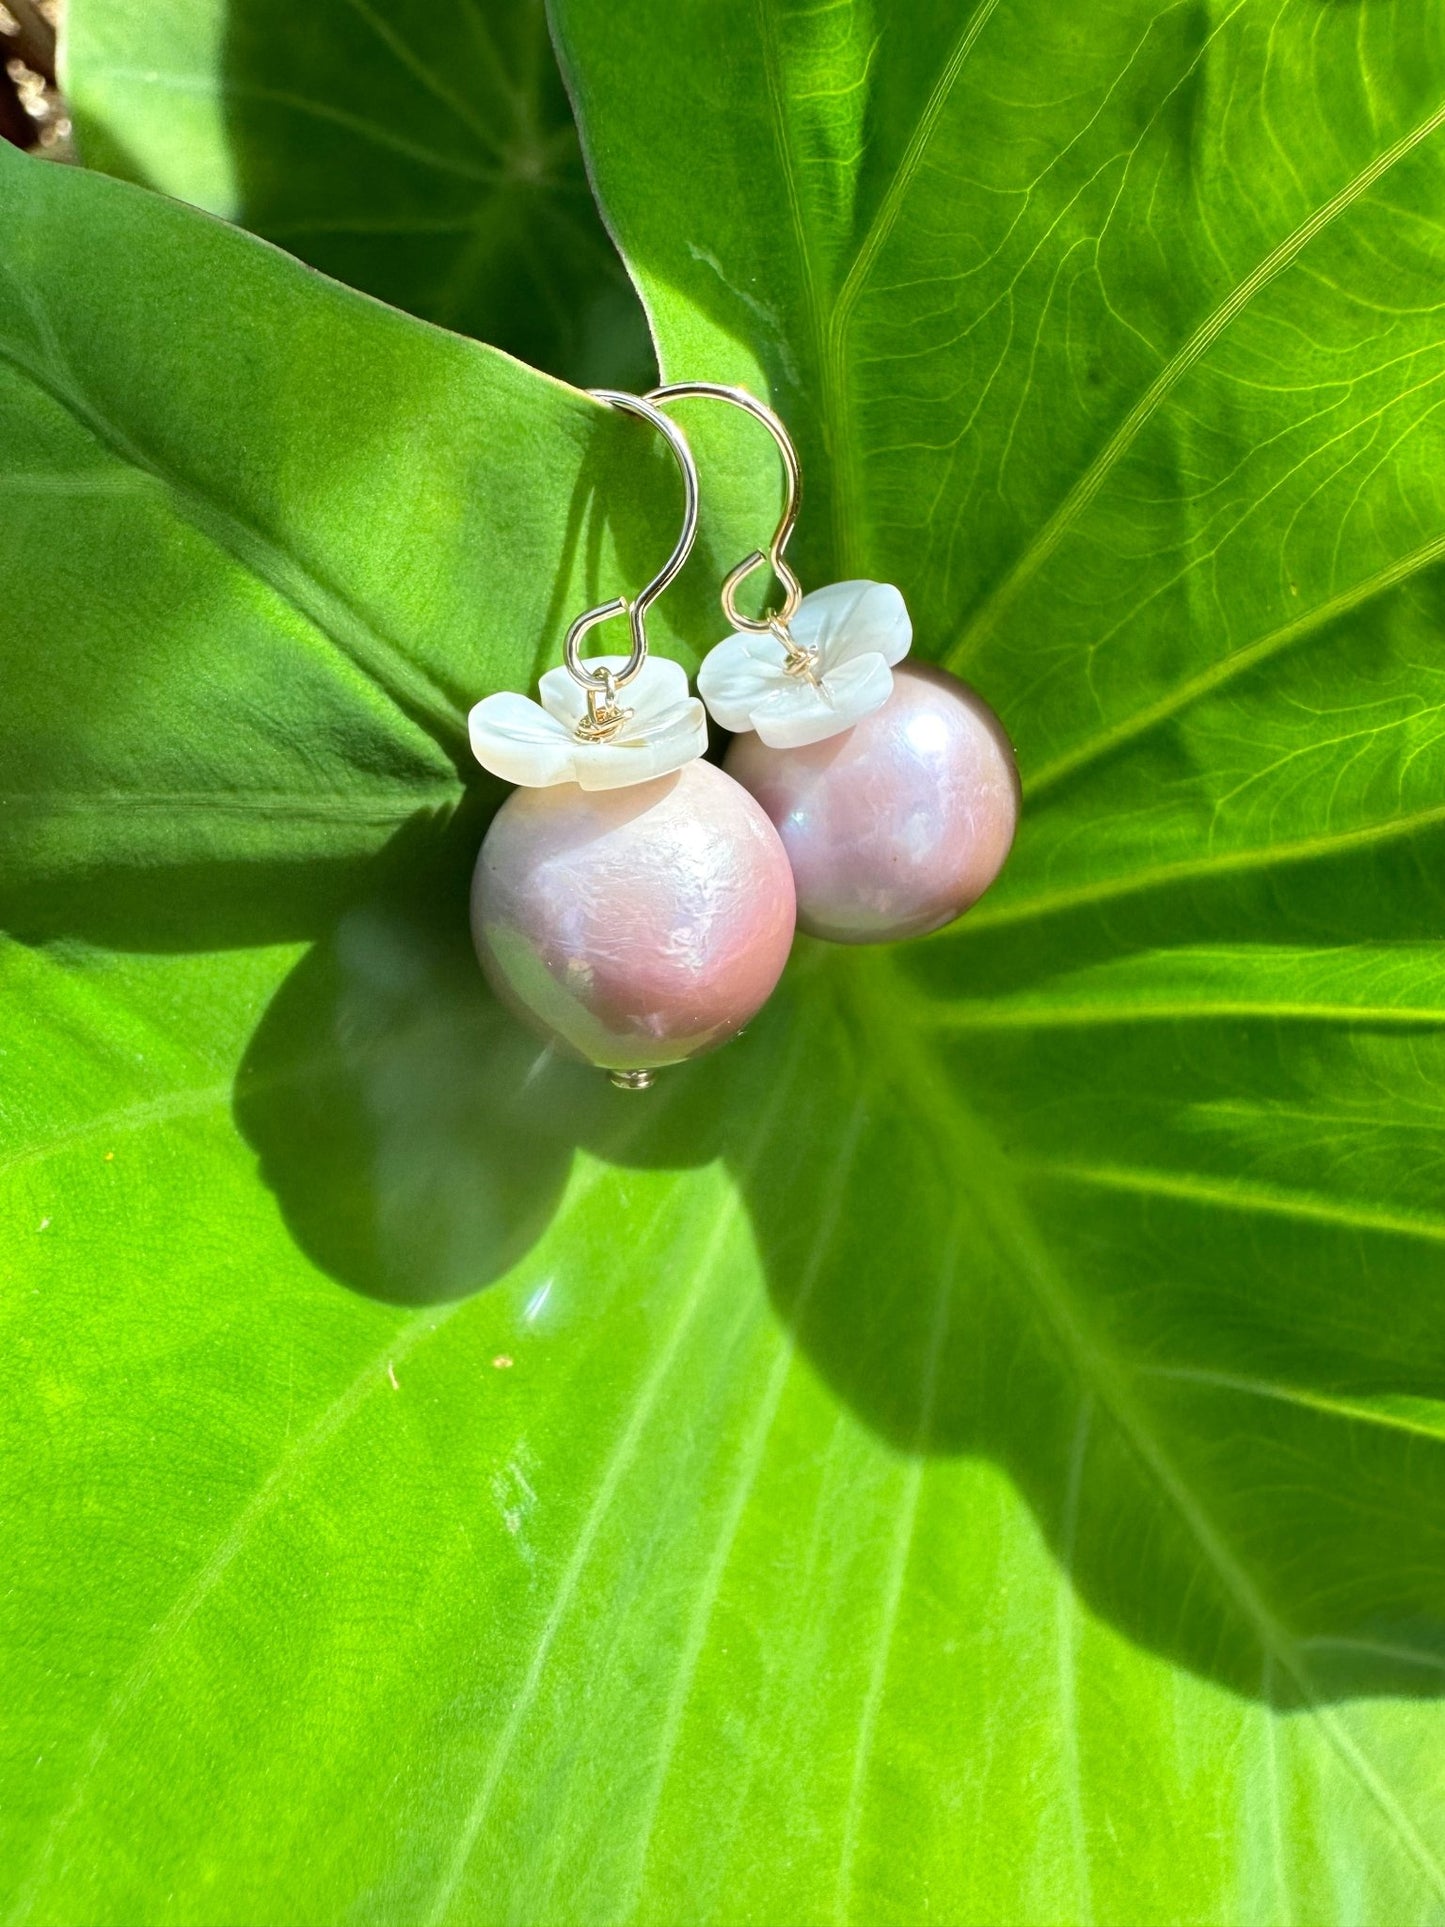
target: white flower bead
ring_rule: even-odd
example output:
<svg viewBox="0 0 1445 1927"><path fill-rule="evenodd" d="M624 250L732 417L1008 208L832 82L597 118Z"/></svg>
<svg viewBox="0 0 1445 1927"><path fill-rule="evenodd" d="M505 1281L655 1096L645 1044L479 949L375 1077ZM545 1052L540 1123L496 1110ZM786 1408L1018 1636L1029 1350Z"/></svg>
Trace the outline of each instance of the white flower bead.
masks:
<svg viewBox="0 0 1445 1927"><path fill-rule="evenodd" d="M883 706L892 691L891 666L907 655L912 639L911 622L901 593L890 584L848 580L805 595L788 628L796 648L815 654L808 673L788 670L783 645L771 634L735 633L711 650L698 673L698 688L710 712L721 726L733 732L755 731L763 743L776 748L797 748L836 735Z"/></svg>
<svg viewBox="0 0 1445 1927"><path fill-rule="evenodd" d="M675 661L649 657L634 680L617 691L618 706L633 712L616 734L598 743L581 740L575 732L587 714L586 692L563 667L546 672L539 681L540 704L514 692L498 692L476 704L469 714L470 745L479 763L491 773L515 785L541 788L574 781L585 790L618 789L668 774L701 756L707 747L706 717L702 704L689 693L686 671ZM608 655L585 664L590 669L622 670L628 658Z"/></svg>

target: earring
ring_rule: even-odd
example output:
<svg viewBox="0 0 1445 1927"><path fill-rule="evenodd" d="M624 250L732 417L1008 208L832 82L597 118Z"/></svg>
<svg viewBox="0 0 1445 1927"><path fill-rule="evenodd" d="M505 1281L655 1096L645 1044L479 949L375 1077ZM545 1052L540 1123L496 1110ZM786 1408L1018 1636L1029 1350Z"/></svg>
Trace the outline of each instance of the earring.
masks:
<svg viewBox="0 0 1445 1927"><path fill-rule="evenodd" d="M806 595L783 555L797 518L802 479L796 450L778 415L742 388L697 382L668 384L651 391L650 402L712 397L740 407L769 430L783 458L787 488L783 513L766 556L756 550L727 575L720 600L736 631L710 652L698 673L698 688L715 721L736 734L723 766L758 800L781 835L795 878L799 929L838 942L875 943L919 935L943 927L972 906L996 878L1011 848L1021 801L1015 758L1002 726L976 691L935 666L903 663L913 636L902 594L892 585L863 581L839 582ZM765 561L783 586L784 606L774 615L753 620L736 608L736 590Z"/></svg>
<svg viewBox="0 0 1445 1927"><path fill-rule="evenodd" d="M483 970L502 1002L548 1042L607 1070L620 1088L647 1089L657 1068L701 1054L734 1036L767 1000L784 968L794 931L795 893L786 853L765 811L734 779L701 758L707 746L706 718L680 663L648 656L645 613L681 570L696 537L698 485L691 450L679 429L646 400L599 390L595 398L645 420L664 436L683 474L684 527L668 562L634 599L616 598L578 616L566 635L563 666L541 676L538 702L508 691L481 700L468 716L471 748L483 768L517 785L490 825L473 875L472 934ZM629 619L632 653L582 662L579 646L590 629L624 613Z"/></svg>

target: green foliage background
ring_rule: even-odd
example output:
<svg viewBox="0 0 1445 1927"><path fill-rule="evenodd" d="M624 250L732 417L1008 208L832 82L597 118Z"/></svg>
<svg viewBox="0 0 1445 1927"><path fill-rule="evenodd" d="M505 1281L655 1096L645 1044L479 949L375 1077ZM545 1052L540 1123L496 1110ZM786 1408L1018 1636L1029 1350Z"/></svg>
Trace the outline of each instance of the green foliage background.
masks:
<svg viewBox="0 0 1445 1927"><path fill-rule="evenodd" d="M534 4L72 0L66 71L84 159L145 186L0 154L0 921L5 1543L0 1878L14 1923L508 1922L1424 1923L1445 1920L1445 1337L1441 1311L1442 566L1445 559L1445 9L1438 0L556 1L550 25L582 133L580 150ZM602 220L641 293L666 375L742 380L773 396L801 437L810 489L798 555L810 583L863 571L905 589L922 651L979 684L1018 742L1028 813L1006 878L959 929L893 952L800 947L781 994L741 1044L634 1100L541 1056L486 999L465 942L465 877L495 792L468 766L465 708L554 659L569 615L647 573L674 525L673 483L643 434L565 383L646 379L651 353ZM716 637L716 577L769 527L777 485L765 447L698 412L706 535L656 639L691 663ZM152 190L240 221L390 308Z"/></svg>

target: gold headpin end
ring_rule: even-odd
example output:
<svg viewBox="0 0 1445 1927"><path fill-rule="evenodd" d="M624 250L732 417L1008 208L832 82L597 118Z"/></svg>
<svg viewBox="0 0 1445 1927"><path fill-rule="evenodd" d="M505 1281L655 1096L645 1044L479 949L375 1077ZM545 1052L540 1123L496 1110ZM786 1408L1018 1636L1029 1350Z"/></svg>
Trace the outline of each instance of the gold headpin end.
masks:
<svg viewBox="0 0 1445 1927"><path fill-rule="evenodd" d="M784 669L788 674L805 679L817 686L816 666L819 658L818 648L798 645L786 621L778 617L771 617L767 626L784 651Z"/></svg>
<svg viewBox="0 0 1445 1927"><path fill-rule="evenodd" d="M633 710L621 706L618 699L616 676L609 670L603 670L604 688L586 687L587 714L578 724L573 734L580 740L591 743L605 742L613 738L633 715Z"/></svg>
<svg viewBox="0 0 1445 1927"><path fill-rule="evenodd" d="M651 1089L655 1081L653 1071L646 1069L625 1070L616 1069L609 1071L609 1081L618 1089L630 1091L641 1091Z"/></svg>

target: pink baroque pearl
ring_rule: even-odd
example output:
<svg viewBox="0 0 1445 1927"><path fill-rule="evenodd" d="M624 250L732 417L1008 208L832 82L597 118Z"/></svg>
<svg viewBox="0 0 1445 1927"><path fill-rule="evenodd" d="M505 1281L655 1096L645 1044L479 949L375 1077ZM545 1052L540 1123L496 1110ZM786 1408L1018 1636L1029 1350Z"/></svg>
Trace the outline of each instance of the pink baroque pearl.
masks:
<svg viewBox="0 0 1445 1927"><path fill-rule="evenodd" d="M773 991L789 954L795 923L795 887L781 842L760 806L721 769L698 759L669 775L630 787L589 792L572 783L517 790L503 803L483 843L473 878L471 917L475 945L485 973L503 1002L542 1036L594 1064L617 1071L646 1071L705 1053L742 1029Z"/></svg>
<svg viewBox="0 0 1445 1927"><path fill-rule="evenodd" d="M974 904L998 875L1012 844L1021 803L1016 763L1001 724L979 696L956 678L930 666L906 662L893 668L894 688L886 704L835 737L801 748L771 749L751 732L735 738L724 766L760 803L779 831L794 873L799 928L838 943L875 943L921 935L946 925Z"/></svg>

